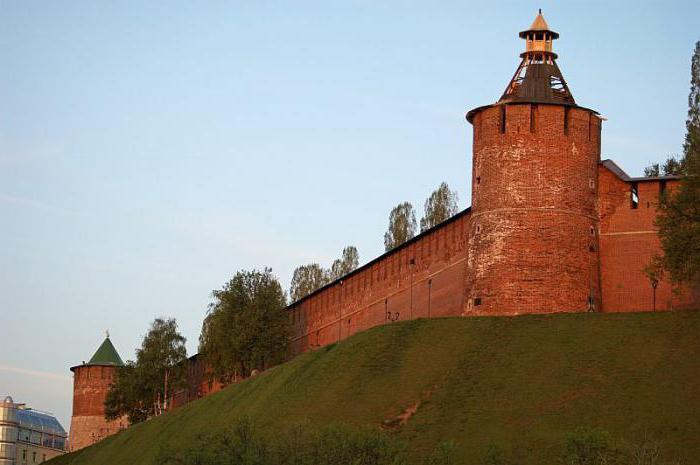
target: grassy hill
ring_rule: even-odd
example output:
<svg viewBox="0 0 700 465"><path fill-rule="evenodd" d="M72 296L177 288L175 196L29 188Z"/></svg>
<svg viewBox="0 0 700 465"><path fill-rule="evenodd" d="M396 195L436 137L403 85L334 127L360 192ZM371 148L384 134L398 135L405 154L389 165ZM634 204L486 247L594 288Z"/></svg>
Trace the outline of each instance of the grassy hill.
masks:
<svg viewBox="0 0 700 465"><path fill-rule="evenodd" d="M337 344L304 355L251 379L153 420L135 426L90 448L52 461L51 465L70 464L133 465L151 463L162 444L190 445L198 434L222 429L241 416L251 417L268 431L285 430L302 424L308 430L339 420L348 424L386 429L413 451L412 458L446 440L455 441L460 464L479 464L489 444L500 445L522 464L556 463L567 433L581 426L602 427L621 440L635 441L646 434L655 437L671 455L696 464L700 451L700 312L595 314L417 320L374 328ZM402 425L398 417L416 410Z"/></svg>

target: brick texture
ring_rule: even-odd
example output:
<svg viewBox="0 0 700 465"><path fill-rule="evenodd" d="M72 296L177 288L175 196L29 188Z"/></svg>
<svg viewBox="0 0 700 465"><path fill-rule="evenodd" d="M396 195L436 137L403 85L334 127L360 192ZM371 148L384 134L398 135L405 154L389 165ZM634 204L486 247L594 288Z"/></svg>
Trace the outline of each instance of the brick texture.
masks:
<svg viewBox="0 0 700 465"><path fill-rule="evenodd" d="M659 241L654 223L661 188L673 191L678 185L679 181L675 180L660 181L656 180L636 182L638 197L637 208L633 208L631 191L633 183L624 181L602 165L599 168L601 232L601 277L603 296L603 311L610 312L668 310L697 307L700 297L681 287L675 290L668 281L661 281L656 290L656 300L654 305L654 292L650 282L643 272L653 255L660 252Z"/></svg>
<svg viewBox="0 0 700 465"><path fill-rule="evenodd" d="M71 451L79 450L117 432L128 425L125 418L109 422L104 419L104 401L116 371L116 367L106 366L85 365L74 368L73 410L69 436L69 446Z"/></svg>
<svg viewBox="0 0 700 465"><path fill-rule="evenodd" d="M587 311L590 305L600 306L598 271L598 214L596 206L597 168L600 156L600 120L592 111L555 105L518 104L493 106L480 111L473 120L474 134L472 196L473 201L466 278L465 314L484 315Z"/></svg>
<svg viewBox="0 0 700 465"><path fill-rule="evenodd" d="M375 326L413 318L449 316L459 315L463 304L464 266L466 255L466 239L470 219L469 212L465 211L451 221L420 236L408 244L389 253L353 274L290 306L290 317L293 327L291 351L295 354L344 339L359 331Z"/></svg>
<svg viewBox="0 0 700 465"><path fill-rule="evenodd" d="M169 404L172 409L183 405L189 402L221 390L224 386L209 375L206 365L199 355L188 358L187 387L177 392L170 397Z"/></svg>

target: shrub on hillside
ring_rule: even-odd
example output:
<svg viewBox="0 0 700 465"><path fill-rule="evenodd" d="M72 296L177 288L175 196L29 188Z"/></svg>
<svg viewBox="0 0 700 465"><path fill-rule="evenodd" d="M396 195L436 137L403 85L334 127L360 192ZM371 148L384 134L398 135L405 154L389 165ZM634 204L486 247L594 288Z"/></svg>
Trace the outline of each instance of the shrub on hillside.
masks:
<svg viewBox="0 0 700 465"><path fill-rule="evenodd" d="M506 454L500 446L492 444L487 449L482 461L483 465L514 465L506 458Z"/></svg>
<svg viewBox="0 0 700 465"><path fill-rule="evenodd" d="M223 433L198 437L194 445L188 448L173 450L169 447L162 449L156 462L160 465L355 465L405 465L398 443L377 432L362 430L356 430L340 426L328 427L315 434L306 434L298 429L277 439L266 438L250 420L242 419Z"/></svg>
<svg viewBox="0 0 700 465"><path fill-rule="evenodd" d="M456 448L454 443L450 441L440 443L434 451L430 454L426 460L426 465L454 465L456 462L456 454L455 450Z"/></svg>
<svg viewBox="0 0 700 465"><path fill-rule="evenodd" d="M563 456L563 462L567 465L614 465L621 464L621 458L619 452L613 443L611 435L607 431L597 428L578 428L572 433L568 435Z"/></svg>

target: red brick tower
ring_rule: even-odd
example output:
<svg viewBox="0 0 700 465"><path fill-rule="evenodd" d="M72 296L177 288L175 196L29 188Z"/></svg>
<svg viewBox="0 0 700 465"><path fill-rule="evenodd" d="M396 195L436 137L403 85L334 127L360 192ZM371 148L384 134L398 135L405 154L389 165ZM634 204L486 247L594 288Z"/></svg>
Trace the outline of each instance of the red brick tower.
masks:
<svg viewBox="0 0 700 465"><path fill-rule="evenodd" d="M92 357L89 362L70 368L74 375L73 410L70 429L69 447L72 452L81 449L97 442L127 426L125 420L119 420L107 422L104 417L104 401L118 367L124 365L108 336Z"/></svg>
<svg viewBox="0 0 700 465"><path fill-rule="evenodd" d="M473 126L473 157L472 208L467 259L464 314L509 314L563 312L580 312L600 309L599 261L598 256L597 168L600 157L600 139L601 119L595 111L577 106L555 61L557 56L552 50L552 42L560 35L550 30L540 12L529 29L518 34L526 41L526 51L521 54L522 61L499 102L469 111L466 118Z"/></svg>

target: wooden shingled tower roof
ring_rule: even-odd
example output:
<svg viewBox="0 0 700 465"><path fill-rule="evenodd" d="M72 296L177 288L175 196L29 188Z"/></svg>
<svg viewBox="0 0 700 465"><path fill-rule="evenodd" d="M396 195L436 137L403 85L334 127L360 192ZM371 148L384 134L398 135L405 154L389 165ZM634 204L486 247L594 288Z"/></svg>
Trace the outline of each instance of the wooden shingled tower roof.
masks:
<svg viewBox="0 0 700 465"><path fill-rule="evenodd" d="M552 42L558 38L559 34L550 29L540 10L529 29L519 33L519 37L526 39L526 50L520 55L522 59L520 64L513 77L506 88L498 103L522 102L526 103L552 103L570 105L577 105L556 63L557 56L552 49Z"/></svg>

